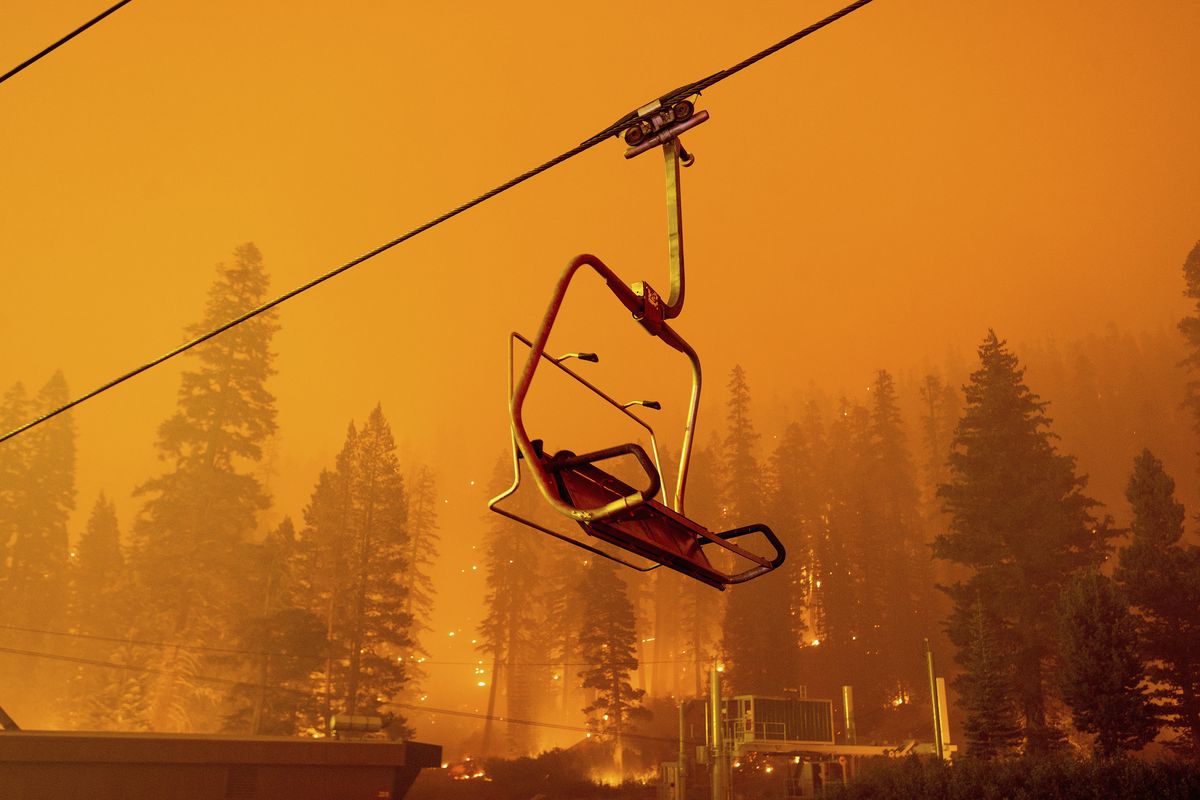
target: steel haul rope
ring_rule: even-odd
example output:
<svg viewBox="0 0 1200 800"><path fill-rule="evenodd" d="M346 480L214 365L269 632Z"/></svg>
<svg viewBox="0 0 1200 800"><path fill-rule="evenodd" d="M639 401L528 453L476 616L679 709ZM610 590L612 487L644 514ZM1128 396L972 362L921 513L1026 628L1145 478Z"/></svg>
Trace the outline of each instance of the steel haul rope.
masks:
<svg viewBox="0 0 1200 800"><path fill-rule="evenodd" d="M47 55L126 5L133 0L121 0L100 14L16 66L0 77L0 84L13 77L42 58Z"/></svg>

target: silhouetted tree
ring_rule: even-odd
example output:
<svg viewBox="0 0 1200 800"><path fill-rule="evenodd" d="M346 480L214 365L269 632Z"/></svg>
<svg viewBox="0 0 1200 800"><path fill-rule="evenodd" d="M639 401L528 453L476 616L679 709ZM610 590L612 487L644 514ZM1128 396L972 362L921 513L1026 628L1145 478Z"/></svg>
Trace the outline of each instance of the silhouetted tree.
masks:
<svg viewBox="0 0 1200 800"><path fill-rule="evenodd" d="M83 533L76 547L71 592L72 626L79 631L111 636L119 632L123 626L122 609L118 609L114 598L124 578L125 559L120 540L120 533L114 505L102 491L94 505Z"/></svg>
<svg viewBox="0 0 1200 800"><path fill-rule="evenodd" d="M739 365L732 369L728 385L729 394L726 419L726 433L723 443L724 466L723 475L725 481L722 494L723 510L727 519L748 521L761 518L763 507L763 477L755 451L759 436L754 427L751 412L751 400L749 387L745 372Z"/></svg>
<svg viewBox="0 0 1200 800"><path fill-rule="evenodd" d="M1194 377L1186 383L1185 405L1192 410L1194 430L1200 434L1200 240L1193 247L1185 260L1183 267L1186 288L1183 295L1196 302L1196 310L1194 314L1181 320L1178 325L1189 349L1183 365Z"/></svg>
<svg viewBox="0 0 1200 800"><path fill-rule="evenodd" d="M334 471L323 471L305 514L306 525L301 538L304 551L302 583L308 587L309 611L325 622L327 657L322 696L327 718L338 713L386 716L394 720L390 729L399 734L406 733L404 719L391 704L403 689L407 678L403 655L409 651L411 619L405 610L407 598L407 497L390 426L378 404L370 413L360 432L351 422Z"/></svg>
<svg viewBox="0 0 1200 800"><path fill-rule="evenodd" d="M879 599L877 594L862 592L864 550L869 546L867 533L870 462L870 416L867 410L842 398L830 429L823 464L826 486L823 515L825 525L815 545L818 574L816 583L820 625L810 641L819 643L804 652L804 659L809 662L805 672L814 677L823 692L834 692L840 684L852 684L861 705L872 707L881 705L887 693L879 678L881 651L877 636L878 612L869 601Z"/></svg>
<svg viewBox="0 0 1200 800"><path fill-rule="evenodd" d="M269 507L269 497L252 470L262 456L263 445L276 430L274 398L265 386L273 373L271 340L279 325L269 312L234 328L189 353L195 366L181 375L177 411L158 428L157 449L168 470L137 488L146 501L135 523L131 561L139 597L138 628L149 638L189 645L214 645L231 639L243 588L249 540L256 527L258 513ZM215 715L219 697L214 688L191 679L204 666L198 656L176 647L154 659L144 696L150 703L151 726L156 729L187 730L202 722L196 714ZM232 263L218 265L201 321L187 330L194 336L264 302L269 280L259 250L251 243L236 248Z"/></svg>
<svg viewBox="0 0 1200 800"><path fill-rule="evenodd" d="M352 529L348 521L352 513L351 477L357 432L354 423L349 423L346 440L336 458L334 468L322 470L304 512L305 526L300 536L299 559L297 578L307 599L307 607L324 622L325 632L324 654L325 662L320 683L313 691L322 708L319 726L327 735L335 705L335 698L340 690L335 687L335 665L341 654L334 653L334 643L340 623L350 602L351 585L347 578L351 568L353 548Z"/></svg>
<svg viewBox="0 0 1200 800"><path fill-rule="evenodd" d="M879 370L870 391L871 405L870 443L866 477L872 489L866 494L868 517L865 522L868 546L864 551L864 564L875 564L875 574L863 574L865 593L879 596L872 610L877 616L866 621L873 630L878 626L878 645L884 657L879 682L884 685L891 701L904 700L923 687L921 664L922 638L929 633L924 618L932 592L931 555L923 546L921 526L919 490L892 376L885 370Z"/></svg>
<svg viewBox="0 0 1200 800"><path fill-rule="evenodd" d="M617 566L607 559L592 558L579 588L584 600L584 612L580 632L580 652L587 667L579 672L583 687L595 690L595 700L582 710L588 718L588 727L603 737L613 741L616 770L623 777L623 735L630 732L631 723L651 716L640 702L644 692L630 685L630 674L638 667L634 613L625 584L617 574Z"/></svg>
<svg viewBox="0 0 1200 800"><path fill-rule="evenodd" d="M1062 646L1062 668L1060 679L1063 698L1070 707L1076 729L1096 735L1095 752L1102 757L1115 757L1123 751L1140 749L1156 735L1158 727L1145 689L1142 685L1144 666L1139 651L1137 620L1130 612L1124 593L1110 580L1094 570L1075 577L1065 588L1059 603L1059 618Z"/></svg>
<svg viewBox="0 0 1200 800"><path fill-rule="evenodd" d="M312 674L320 671L325 664L326 629L322 619L305 606L297 573L301 563L299 556L300 548L293 522L287 517L250 551L248 605L242 612L235 631L237 646L244 651L243 657L231 658L248 680L231 691L231 711L224 717L227 730L258 735L293 735L306 732L309 727L320 729L321 709L318 699L312 691Z"/></svg>
<svg viewBox="0 0 1200 800"><path fill-rule="evenodd" d="M805 631L810 593L813 543L819 528L819 514L817 484L817 457L813 442L799 423L791 423L785 430L770 460L771 485L767 508L768 521L787 549L787 557L782 574L773 579L773 587L778 588L778 577L784 577L788 583L785 595L788 605L789 623L786 637L778 641L780 666L778 679L768 691L776 693L783 689L796 689L800 684L799 650Z"/></svg>
<svg viewBox="0 0 1200 800"><path fill-rule="evenodd" d="M924 455L923 468L932 513L937 514L936 489L945 479L947 458L950 452L953 435L958 416L959 400L954 388L945 383L938 373L927 374L920 387L921 413L921 437Z"/></svg>
<svg viewBox="0 0 1200 800"><path fill-rule="evenodd" d="M1022 733L1018 720L1018 711L1014 702L1015 690L1012 659L1005 653L1013 639L1012 632L999 617L988 612L983 602L977 598L968 608L965 617L960 624L959 638L963 643L958 659L964 670L954 681L965 714L964 735L970 756L986 760L1010 753L1020 742Z"/></svg>
<svg viewBox="0 0 1200 800"><path fill-rule="evenodd" d="M30 438L20 435L0 445L0 600L8 596L8 583L11 564L11 547L19 529L24 507L24 486L28 472L29 448ZM0 398L0 428L6 432L14 429L25 422L29 411L29 401L23 384L17 381ZM7 620L8 614L1 608L0 612Z"/></svg>
<svg viewBox="0 0 1200 800"><path fill-rule="evenodd" d="M1200 757L1200 548L1182 543L1185 509L1174 497L1175 483L1149 449L1137 456L1126 493L1133 512L1132 541L1120 551L1115 577L1129 597L1142 623L1144 654L1149 661L1148 675L1162 720L1184 733L1178 745Z"/></svg>
<svg viewBox="0 0 1200 800"><path fill-rule="evenodd" d="M979 349L981 363L966 389L966 410L957 427L949 465L950 480L938 489L950 518L948 532L935 539L935 555L968 567L971 576L946 588L955 605L947 630L960 651L960 663L971 670L962 654L968 646L972 604L980 601L987 617L1001 620L1011 637L1005 656L1011 661L1026 750L1035 755L1051 750L1062 737L1047 718L1047 662L1056 653L1058 633L1055 615L1056 600L1072 574L1100 562L1106 547L1107 527L1091 515L1096 502L1082 493L1087 480L1075 474L1074 458L1055 452L1044 403L1023 383L1023 372L1015 357L991 331Z"/></svg>
<svg viewBox="0 0 1200 800"><path fill-rule="evenodd" d="M74 651L85 658L122 662L124 648L115 646L111 639L126 634L131 608L126 600L127 590L125 562L114 504L101 492L94 504L84 532L75 548L70 571L68 630L80 635ZM110 669L81 664L75 668L65 691L60 696L63 702L62 718L66 727L89 730L111 730L121 702L125 682Z"/></svg>
<svg viewBox="0 0 1200 800"><path fill-rule="evenodd" d="M580 663L579 642L580 622L584 613L584 599L578 590L591 556L581 549L565 546L552 546L536 556L542 572L543 590L537 597L544 619L540 624L542 645L545 649L547 661L556 665L550 677L550 689L555 693L555 700L564 721L577 720L579 684L574 678L577 671L573 665Z"/></svg>
<svg viewBox="0 0 1200 800"><path fill-rule="evenodd" d="M418 659L428 657L429 653L422 639L422 635L431 631L430 621L433 613L436 588L430 571L438 556L437 482L433 473L426 465L415 470L409 484L410 501L408 507L408 542L406 550L407 571L405 577L408 587L405 610L412 621L410 636L412 646L406 658L408 666L407 692L411 695L420 691L423 679L427 676Z"/></svg>
<svg viewBox="0 0 1200 800"><path fill-rule="evenodd" d="M705 670L716 648L722 621L721 604L714 597L714 590L698 581L681 576L674 582L680 589L681 613L671 613L682 627L683 648L691 676L691 686L684 686L698 696L705 692ZM718 450L711 445L693 452L686 494L687 505L684 509L688 516L711 530L721 530L724 523L720 488L723 471Z"/></svg>
<svg viewBox="0 0 1200 800"><path fill-rule="evenodd" d="M485 726L482 756L492 755L492 720L502 688L506 698L507 716L529 719L537 716L531 706L547 687L536 685L543 672L526 665L546 662L545 646L557 644L569 648L552 631L553 644L542 638L541 629L547 618L540 603L557 600L545 596L541 569L543 558L541 536L507 518L492 514L484 545L484 562L486 573L485 615L479 626L476 649L492 657L488 707L489 720ZM528 726L507 726L509 755L527 755L533 750L533 738ZM497 489L508 484L507 462L502 459L497 465L492 484ZM528 496L513 497L518 513L529 513L523 505ZM563 545L564 552L582 560L585 552Z"/></svg>
<svg viewBox="0 0 1200 800"><path fill-rule="evenodd" d="M62 415L23 434L0 467L12 481L3 490L0 524L9 528L8 549L8 567L0 597L0 615L11 624L40 628L61 628L66 622L68 590L68 520L75 503L75 427L70 415ZM69 400L67 385L61 372L56 372L27 407L20 402L21 390L16 386L5 403L11 413L25 407L44 412Z"/></svg>
<svg viewBox="0 0 1200 800"><path fill-rule="evenodd" d="M797 629L787 575L778 573L729 588L723 630L723 647L728 660L727 680L735 693L779 694L784 688L797 685L798 665ZM725 486L722 495L725 513L725 527L739 526L762 520L766 479L754 452L758 436L751 419L749 386L743 369L737 365L731 371L725 443ZM747 563L739 559L734 569L744 568ZM717 563L730 563L722 555ZM707 548L715 556L717 548Z"/></svg>

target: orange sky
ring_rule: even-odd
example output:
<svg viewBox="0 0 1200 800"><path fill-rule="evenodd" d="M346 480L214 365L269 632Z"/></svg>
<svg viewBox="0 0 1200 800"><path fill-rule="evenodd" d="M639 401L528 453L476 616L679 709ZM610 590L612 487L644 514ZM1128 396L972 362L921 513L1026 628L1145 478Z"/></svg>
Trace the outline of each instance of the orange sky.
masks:
<svg viewBox="0 0 1200 800"><path fill-rule="evenodd" d="M718 422L728 368L742 362L763 410L781 411L808 382L857 394L876 368L938 363L951 348L968 354L990 326L1014 342L1096 333L1110 320L1133 332L1167 327L1185 313L1179 265L1200 234L1200 64L1195 57L1200 5L1188 0L1149 3L877 0L868 8L705 93L712 120L684 138L698 162L684 174L689 293L678 327L701 351L710 381L704 421ZM681 3L252 3L139 0L0 88L0 389L19 379L37 387L58 367L79 392L175 345L200 311L215 263L253 239L281 291L347 260L581 140L651 97L734 62L839 7L841 2ZM579 251L595 252L626 278L666 286L661 160L656 153L625 163L614 140L283 307L277 344L280 434L269 470L276 510L298 516L318 471L339 447L346 423L382 401L408 459L433 462L445 492L442 595L478 596L479 581L463 576L482 515L482 485L507 443L504 336L514 327L531 333L562 264ZM101 487L115 495L125 528L136 508L129 491L154 470L153 430L172 410L182 358L79 409L80 507L85 512ZM8 0L0 27L0 67L7 69L108 5L80 0ZM633 395L645 395L630 366L652 342L605 303L602 330L586 326L588 290L564 325L563 349L610 349L596 373ZM438 629L471 631L473 610L443 604ZM470 658L470 650L437 640L446 660Z"/></svg>

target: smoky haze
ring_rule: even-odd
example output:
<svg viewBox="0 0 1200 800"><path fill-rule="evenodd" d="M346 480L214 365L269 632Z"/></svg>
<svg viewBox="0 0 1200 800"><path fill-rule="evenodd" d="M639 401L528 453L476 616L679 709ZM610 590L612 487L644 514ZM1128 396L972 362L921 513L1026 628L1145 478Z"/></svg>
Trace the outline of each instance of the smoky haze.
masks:
<svg viewBox="0 0 1200 800"><path fill-rule="evenodd" d="M1188 312L1179 268L1200 233L1200 110L1194 42L1200 7L1180 1L1135 7L1084 2L877 3L703 95L713 119L684 137L697 162L682 175L688 294L677 328L697 347L707 371L699 445L724 436L727 378L738 363L750 379L761 461L811 396L830 414L840 395L862 403L878 368L893 371L916 449L920 380L932 370L961 387L989 328L1012 344L1063 439L1109 514L1128 516L1120 494L1135 452L1156 445L1190 509L1196 502L1194 444L1178 403L1184 388L1175 323ZM652 96L728 65L835 9L841 4L766 2L745 13L708 0L637 7L536 3L399 6L353 1L331 8L277 3L133 4L0 89L1 390L18 380L35 390L60 369L77 394L177 344L200 315L215 265L250 240L261 250L274 292L295 286L573 145ZM321 469L331 466L351 420L361 424L378 403L392 424L404 473L426 464L437 475L440 536L427 694L430 706L482 712L487 692L473 671L484 590L480 550L495 463L508 452L506 335L533 332L561 267L577 252L595 253L626 280L667 284L662 167L657 153L627 162L613 140L283 306L274 343L278 429L256 471L272 497L258 533L301 516ZM98 492L106 491L126 532L142 505L133 488L165 470L153 448L158 425L173 413L181 375L195 359L180 358L73 411L78 433L77 500L69 531L77 540ZM617 397L662 400L660 432L677 452L688 378L676 354L645 336L595 280L572 293L550 349L599 351L596 379ZM0 32L0 63L17 62L96 12L88 3L69 0L11 8ZM556 399L535 409L556 438L609 435L590 407ZM419 738L451 746L478 732L479 721L412 713ZM7 681L1 704L34 727L48 702ZM1099 402L1110 388L1126 394L1089 417L1086 375L1093 374Z"/></svg>

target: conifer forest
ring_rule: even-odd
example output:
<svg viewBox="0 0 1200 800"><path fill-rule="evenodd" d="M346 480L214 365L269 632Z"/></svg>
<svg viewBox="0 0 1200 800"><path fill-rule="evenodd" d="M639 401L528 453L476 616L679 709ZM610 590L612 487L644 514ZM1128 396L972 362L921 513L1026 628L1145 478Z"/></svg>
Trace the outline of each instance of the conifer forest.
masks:
<svg viewBox="0 0 1200 800"><path fill-rule="evenodd" d="M1124 9L1082 2L911 4L890 0L765 4L739 15L722 3L576 9L547 3L390 6L351 0L344 10L225 2L177 9L127 0L77 29L95 10L69 0L21 11L1 31L0 168L0 438L0 800L7 800L9 734L64 732L111 741L300 742L311 748L377 743L427 759L378 796L422 800L702 800L1200 797L1200 194L1200 119L1195 41L1200 9L1176 2ZM230 769L222 798L260 797Z"/></svg>

